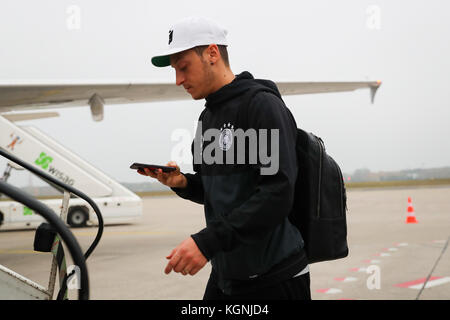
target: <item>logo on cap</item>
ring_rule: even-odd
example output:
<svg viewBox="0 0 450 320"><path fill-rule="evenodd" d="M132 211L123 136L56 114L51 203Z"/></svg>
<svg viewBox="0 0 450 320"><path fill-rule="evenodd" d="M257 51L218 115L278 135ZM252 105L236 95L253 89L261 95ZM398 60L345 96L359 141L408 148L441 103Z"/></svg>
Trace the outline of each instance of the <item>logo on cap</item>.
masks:
<svg viewBox="0 0 450 320"><path fill-rule="evenodd" d="M170 45L173 39L173 30L170 30L169 33L169 40L168 44Z"/></svg>

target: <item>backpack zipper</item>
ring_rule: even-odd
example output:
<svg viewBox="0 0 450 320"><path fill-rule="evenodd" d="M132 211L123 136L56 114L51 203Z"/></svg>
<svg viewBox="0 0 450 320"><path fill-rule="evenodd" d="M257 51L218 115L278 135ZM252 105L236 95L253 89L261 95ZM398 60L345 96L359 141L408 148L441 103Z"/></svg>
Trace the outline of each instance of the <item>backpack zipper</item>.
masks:
<svg viewBox="0 0 450 320"><path fill-rule="evenodd" d="M322 169L323 147L321 138L318 137L314 135L318 143L319 147L320 154L319 165L319 177L318 193L317 212L317 218L320 218L320 212L321 186L321 179L322 175L321 173Z"/></svg>
<svg viewBox="0 0 450 320"><path fill-rule="evenodd" d="M343 176L341 171L336 162L334 162L335 166L338 171L340 178L340 186L341 192L345 197L345 187L343 185ZM342 215L345 215L343 200L342 196L341 198L340 196L341 207L341 211Z"/></svg>

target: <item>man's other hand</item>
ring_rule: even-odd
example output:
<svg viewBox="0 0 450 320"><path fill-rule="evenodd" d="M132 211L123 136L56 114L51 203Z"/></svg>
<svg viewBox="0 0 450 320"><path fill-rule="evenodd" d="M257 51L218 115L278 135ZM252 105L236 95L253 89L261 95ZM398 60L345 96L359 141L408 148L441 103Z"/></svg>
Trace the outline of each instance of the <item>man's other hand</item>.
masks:
<svg viewBox="0 0 450 320"><path fill-rule="evenodd" d="M165 259L170 259L164 271L167 275L173 270L174 272L181 273L184 275L194 275L206 265L207 259L203 255L197 246L194 240L190 237L189 237L176 247Z"/></svg>

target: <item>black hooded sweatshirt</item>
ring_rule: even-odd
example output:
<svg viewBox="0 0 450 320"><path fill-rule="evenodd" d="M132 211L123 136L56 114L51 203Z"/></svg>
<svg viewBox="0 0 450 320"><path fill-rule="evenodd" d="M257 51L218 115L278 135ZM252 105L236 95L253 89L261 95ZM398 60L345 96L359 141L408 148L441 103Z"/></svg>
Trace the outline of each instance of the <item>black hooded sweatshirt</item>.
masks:
<svg viewBox="0 0 450 320"><path fill-rule="evenodd" d="M206 228L192 236L201 252L212 263L212 272L219 288L226 294L235 294L242 293L289 279L308 265L303 246L303 240L297 228L290 223L288 217L293 205L295 184L297 175L297 161L295 149L297 127L290 111L286 108L274 81L254 79L250 72L243 72L235 77L233 81L207 97L205 107L200 118L201 124L193 143L193 154L195 143L201 141L206 130L213 128L223 131L228 129L235 133L238 128L245 130L252 128L259 132L259 129L267 129L269 138L271 129L279 129L279 166L276 174L262 175L260 169L264 166L259 159L256 164L246 159L247 164L226 163L227 145L223 146L223 139L202 142L201 150L206 151L206 147L213 141L222 145L224 164L216 163L209 164L203 160L201 164L194 163L194 174L186 173L187 188L172 188L179 196L204 205ZM251 99L246 99L246 93L256 86L265 86L271 92L259 92ZM246 124L242 124L242 115L238 112L244 102L249 104ZM234 139L230 149L236 147ZM268 139L270 151L272 141ZM248 154L248 144L246 150Z"/></svg>

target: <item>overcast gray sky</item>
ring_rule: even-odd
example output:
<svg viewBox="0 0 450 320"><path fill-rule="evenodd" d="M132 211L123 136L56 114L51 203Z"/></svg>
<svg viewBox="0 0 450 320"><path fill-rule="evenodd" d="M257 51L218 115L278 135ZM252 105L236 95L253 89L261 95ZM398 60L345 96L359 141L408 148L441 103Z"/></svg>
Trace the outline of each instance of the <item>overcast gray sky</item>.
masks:
<svg viewBox="0 0 450 320"><path fill-rule="evenodd" d="M178 20L190 15L210 17L228 29L230 61L234 74L248 69L255 77L281 81L342 81L383 80L374 105L370 105L369 90L363 90L347 93L294 96L285 97L285 101L293 112L299 126L323 138L329 154L335 158L346 173L365 167L373 171L436 167L450 165L449 139L450 135L450 3L444 0L414 1L317 0L313 1L174 1L164 2L131 0L123 1L34 1L2 0L0 7L0 82L78 80L170 82L175 80L173 68L156 68L151 65L150 57L166 47L168 28ZM193 131L194 124L204 105L204 101L182 101L178 102L106 106L104 122L93 122L88 107L58 110L62 117L21 123L36 126L117 180L127 182L147 181L128 168L134 161L166 164L177 141L170 140L174 130L181 128ZM74 5L79 12L78 28L73 28ZM182 169L190 172L191 165L183 164Z"/></svg>

